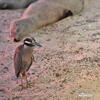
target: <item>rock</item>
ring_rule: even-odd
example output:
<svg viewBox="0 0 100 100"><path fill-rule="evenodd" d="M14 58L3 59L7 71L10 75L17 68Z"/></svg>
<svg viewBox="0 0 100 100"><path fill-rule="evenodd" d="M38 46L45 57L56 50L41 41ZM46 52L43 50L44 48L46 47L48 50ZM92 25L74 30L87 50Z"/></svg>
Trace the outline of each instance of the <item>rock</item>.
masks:
<svg viewBox="0 0 100 100"><path fill-rule="evenodd" d="M25 8L26 7L31 3L37 0L0 0L0 9L14 9Z"/></svg>
<svg viewBox="0 0 100 100"><path fill-rule="evenodd" d="M40 28L49 24L51 24L58 21L58 20L62 20L61 19L66 17L70 15L79 13L83 8L84 4L83 0L38 0L37 2L30 4L30 5L26 10L21 18L12 22L10 26L10 35L13 39L17 40L21 40L22 39L26 36L27 36L31 35L29 34L36 30Z"/></svg>

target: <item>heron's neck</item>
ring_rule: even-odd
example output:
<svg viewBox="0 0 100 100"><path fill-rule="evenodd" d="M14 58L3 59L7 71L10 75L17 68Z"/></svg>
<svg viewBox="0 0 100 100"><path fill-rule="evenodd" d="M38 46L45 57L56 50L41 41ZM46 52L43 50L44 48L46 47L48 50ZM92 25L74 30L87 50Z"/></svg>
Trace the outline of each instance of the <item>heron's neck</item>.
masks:
<svg viewBox="0 0 100 100"><path fill-rule="evenodd" d="M33 49L32 47L25 45L24 44L24 49L30 51L34 50Z"/></svg>

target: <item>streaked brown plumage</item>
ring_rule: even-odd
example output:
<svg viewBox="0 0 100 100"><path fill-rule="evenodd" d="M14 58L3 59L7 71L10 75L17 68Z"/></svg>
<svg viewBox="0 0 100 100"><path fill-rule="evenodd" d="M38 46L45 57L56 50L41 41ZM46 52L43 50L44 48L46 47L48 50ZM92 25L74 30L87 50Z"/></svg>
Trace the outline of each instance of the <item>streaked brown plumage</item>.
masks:
<svg viewBox="0 0 100 100"><path fill-rule="evenodd" d="M14 62L15 74L17 78L20 77L21 79L21 83L23 88L23 83L22 79L24 75L26 78L27 86L28 84L26 73L29 69L32 64L32 63L34 59L32 58L34 58L32 52L33 52L33 48L31 47L34 47L36 45L41 47L41 45L40 44L36 42L34 38L27 38L25 39L23 44L18 46L15 51L14 58Z"/></svg>

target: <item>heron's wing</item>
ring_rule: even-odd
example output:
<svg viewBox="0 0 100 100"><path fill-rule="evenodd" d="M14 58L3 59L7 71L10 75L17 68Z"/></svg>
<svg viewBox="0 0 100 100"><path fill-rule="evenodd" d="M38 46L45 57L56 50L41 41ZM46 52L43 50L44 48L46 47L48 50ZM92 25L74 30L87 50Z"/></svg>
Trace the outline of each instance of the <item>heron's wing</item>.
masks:
<svg viewBox="0 0 100 100"><path fill-rule="evenodd" d="M32 61L36 62L34 57L33 54L31 58L32 62L34 62Z"/></svg>
<svg viewBox="0 0 100 100"><path fill-rule="evenodd" d="M22 51L23 47L21 46L20 46L17 48L16 49L14 56L14 63L15 73L17 77L19 76L22 64Z"/></svg>
<svg viewBox="0 0 100 100"><path fill-rule="evenodd" d="M31 56L31 60L29 65L26 66L28 66L27 71L28 71L31 66L33 61L32 57Z"/></svg>

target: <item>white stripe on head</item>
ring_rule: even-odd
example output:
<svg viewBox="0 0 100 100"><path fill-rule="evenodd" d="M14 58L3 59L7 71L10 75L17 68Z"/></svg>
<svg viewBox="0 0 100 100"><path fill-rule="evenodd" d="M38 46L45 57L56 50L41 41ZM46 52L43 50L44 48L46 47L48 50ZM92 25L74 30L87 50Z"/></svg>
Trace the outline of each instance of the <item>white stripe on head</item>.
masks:
<svg viewBox="0 0 100 100"><path fill-rule="evenodd" d="M30 44L31 44L33 43L29 41L25 41L25 43Z"/></svg>

